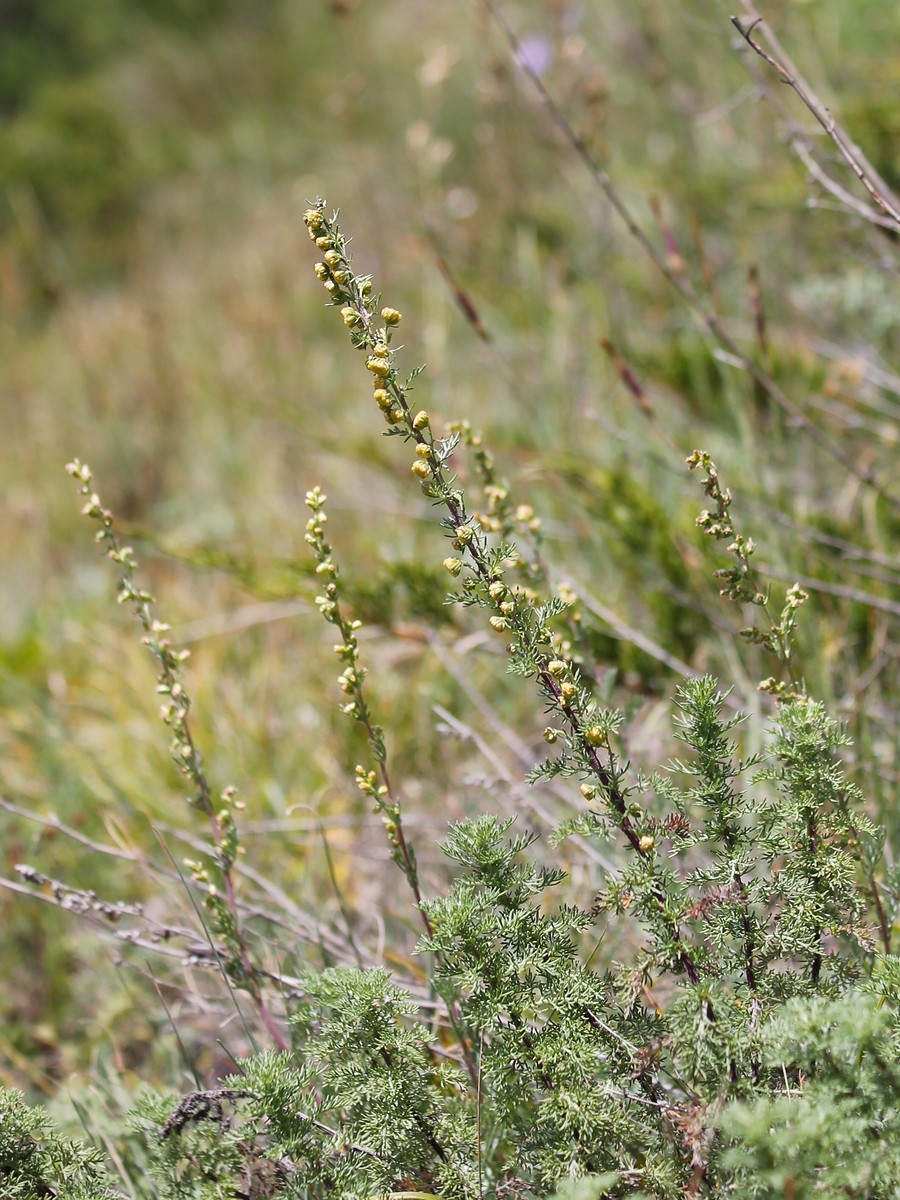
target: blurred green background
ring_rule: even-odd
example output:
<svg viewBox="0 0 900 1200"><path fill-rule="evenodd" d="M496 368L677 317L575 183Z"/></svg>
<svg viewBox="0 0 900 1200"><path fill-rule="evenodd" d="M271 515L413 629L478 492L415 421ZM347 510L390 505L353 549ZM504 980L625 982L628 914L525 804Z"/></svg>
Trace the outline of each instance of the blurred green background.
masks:
<svg viewBox="0 0 900 1200"><path fill-rule="evenodd" d="M874 815L897 831L897 615L900 610L897 516L773 408L744 372L716 355L685 307L620 224L544 109L483 6L412 0L40 0L0 0L0 601L0 841L5 879L21 861L109 900L143 901L158 919L192 915L177 883L161 891L144 869L8 810L54 813L82 838L170 868L162 843L182 854L174 826L196 835L157 715L153 671L62 467L74 455L92 464L100 493L127 530L175 637L191 648L196 732L216 784L241 788L248 862L306 909L330 920L345 901L375 910L394 887L379 834L351 782L361 745L337 709L331 638L310 603L316 589L304 543L304 491L318 483L330 494L333 541L366 635L372 685L428 879L442 870L433 841L448 818L472 809L517 807L537 822L517 784L540 751L543 716L476 625L444 607L443 544L396 443L385 442L360 364L316 283L301 211L319 194L340 209L357 261L402 313L407 364L428 363L417 392L438 423L466 417L482 430L516 496L543 516L548 561L604 614L586 622L605 689L635 714L628 749L638 763L655 765L671 748L666 701L679 677L662 658L716 673L753 712L765 708L754 687L772 668L735 638L741 617L719 600L711 573L724 559L693 527L702 499L683 462L695 445L710 450L735 494L735 513L775 591L797 577L816 588L800 634L803 675L853 728L859 777ZM900 404L895 241L823 205L737 52L725 0L510 1L503 8L559 105L660 246L675 252L708 305L799 406L896 492ZM168 969L51 905L0 890L0 1081L49 1093L78 1074L177 1078L182 1068L150 975ZM763 8L812 81L891 184L898 174L900 10L880 0L774 1ZM199 1071L217 1071L217 1018L197 1001L205 985L171 982L169 1004ZM599 343L609 338L647 392L639 406ZM767 337L756 337L750 269L758 270ZM473 735L448 737L435 704L454 714ZM478 751L478 736L495 744L504 769ZM459 289L478 312L486 337L467 319ZM280 944L286 970L308 952ZM358 936L374 946L380 934L373 917Z"/></svg>

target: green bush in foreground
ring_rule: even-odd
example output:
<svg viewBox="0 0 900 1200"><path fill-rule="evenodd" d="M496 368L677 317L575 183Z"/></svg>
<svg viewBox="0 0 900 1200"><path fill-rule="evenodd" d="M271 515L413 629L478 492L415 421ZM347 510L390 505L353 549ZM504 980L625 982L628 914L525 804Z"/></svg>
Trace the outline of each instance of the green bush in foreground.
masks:
<svg viewBox="0 0 900 1200"><path fill-rule="evenodd" d="M53 1129L49 1118L39 1110L25 1104L20 1093L0 1088L0 1194L7 1200L39 1200L44 1197L56 1196L70 1200L111 1200L119 1194L105 1168L102 1152L78 1142L62 1139Z"/></svg>
<svg viewBox="0 0 900 1200"><path fill-rule="evenodd" d="M605 707L582 644L582 615L572 589L549 587L538 518L497 480L489 454L465 425L438 436L426 411L414 412L391 345L401 314L377 301L369 277L354 274L339 227L320 201L304 218L323 259L315 267L374 380L374 398L393 436L412 451L411 471L442 516L455 604L480 609L506 648L509 671L534 685L546 712L549 757L533 770L530 781L567 780L581 791L583 810L556 831L596 849L596 895L587 907L557 892L565 878L514 819L485 816L451 826L443 850L459 869L447 895L426 898L389 767L385 739L367 695L356 622L346 611L320 489L309 491L307 536L323 586L316 605L336 632L345 713L364 728L371 760L357 767L357 783L380 817L422 928L418 949L428 984L407 990L383 968L309 970L285 1005L255 957L238 905L233 869L240 847L233 788L215 799L190 728L182 653L174 651L84 464L71 464L102 546L121 571L119 598L134 609L159 668L159 690L174 756L210 829L208 853L189 864L227 985L246 997L277 1049L254 1055L213 1090L143 1097L129 1121L147 1156L147 1170L130 1194L164 1197L448 1197L589 1196L889 1197L900 1190L900 960L889 953L891 924L874 877L883 844L840 760L846 736L792 672L792 635L805 593L791 586L778 609L753 575L753 541L734 531L730 496L708 454L692 455L712 506L697 522L712 537L728 541L729 565L718 572L724 595L757 615L744 637L771 653L777 672L761 685L776 705L764 751L746 758L738 746L740 718L711 677L689 678L676 692L674 722L685 756L642 775L623 757L622 714ZM95 1152L62 1141L14 1093L1 1093L0 1176L3 1197L105 1197L118 1193ZM471 512L451 466L462 442L473 450L486 510ZM613 930L630 954L618 961L604 943Z"/></svg>

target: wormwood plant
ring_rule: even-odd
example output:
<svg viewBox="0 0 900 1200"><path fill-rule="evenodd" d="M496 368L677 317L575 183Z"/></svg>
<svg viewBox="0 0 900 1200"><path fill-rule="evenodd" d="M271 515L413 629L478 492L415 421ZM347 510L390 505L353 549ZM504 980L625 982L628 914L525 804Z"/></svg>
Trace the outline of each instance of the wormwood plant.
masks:
<svg viewBox="0 0 900 1200"><path fill-rule="evenodd" d="M448 602L480 611L505 645L509 671L534 689L545 711L548 755L529 775L535 786L554 779L580 797L581 811L555 833L604 847L592 904L572 904L549 851L516 817L483 816L451 826L442 848L457 870L447 895L426 896L362 661L357 621L347 609L320 488L309 491L307 535L322 585L316 604L336 632L343 712L365 730L371 760L356 767L356 783L379 816L422 928L417 949L429 978L428 991L413 994L383 968L310 970L296 983L287 1039L269 1004L269 984L242 929L232 873L238 842L232 793L215 804L189 726L181 660L169 645L84 464L71 464L102 543L121 572L120 597L133 606L158 665L164 719L173 731L172 753L193 788L191 802L211 825L208 861L191 863L227 979L250 997L275 1048L249 1058L217 1088L178 1097L146 1094L130 1120L147 1147L152 1195L164 1197L394 1197L398 1200L580 1196L890 1197L900 1191L900 959L890 954L895 913L885 911L876 880L882 842L840 758L847 737L794 673L791 639L805 593L792 586L777 605L752 572L753 541L734 529L730 496L708 454L691 456L713 506L697 519L709 536L728 541L729 564L718 572L723 594L756 618L743 635L772 655L775 673L761 684L775 706L765 750L749 757L741 751L741 723L716 680L688 678L675 694L673 720L684 752L648 776L629 765L623 746L623 715L602 704L585 650L577 595L549 590L539 522L527 505L516 505L472 429L458 425L439 435L427 411L414 411L393 343L401 315L375 297L371 277L355 274L340 227L320 200L304 217L321 259L314 267L372 377L387 433L411 452L411 471L436 509L449 547L443 564L456 586ZM37 1115L7 1093L0 1111L0 1175L9 1196L107 1197L114 1189L89 1153L56 1140ZM464 445L473 451L484 511L471 509L453 467ZM617 960L606 946L613 941L634 950Z"/></svg>

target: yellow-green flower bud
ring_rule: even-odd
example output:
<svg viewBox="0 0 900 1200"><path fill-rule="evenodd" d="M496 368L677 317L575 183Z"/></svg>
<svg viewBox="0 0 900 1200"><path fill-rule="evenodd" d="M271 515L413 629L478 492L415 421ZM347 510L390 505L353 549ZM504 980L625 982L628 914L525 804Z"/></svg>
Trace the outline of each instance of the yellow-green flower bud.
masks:
<svg viewBox="0 0 900 1200"><path fill-rule="evenodd" d="M368 370L375 374L383 377L390 373L390 364L382 358L371 356L366 359L366 366Z"/></svg>
<svg viewBox="0 0 900 1200"><path fill-rule="evenodd" d="M431 473L431 469L428 463L418 458L412 465L411 470L419 478L424 479L428 478Z"/></svg>
<svg viewBox="0 0 900 1200"><path fill-rule="evenodd" d="M566 680L560 687L560 693L564 701L568 701L574 698L577 690L574 684Z"/></svg>
<svg viewBox="0 0 900 1200"><path fill-rule="evenodd" d="M386 307L381 310L381 315L387 326L388 325L398 325L402 318L401 313L395 309L390 307Z"/></svg>
<svg viewBox="0 0 900 1200"><path fill-rule="evenodd" d="M552 744L556 743L559 737L559 731L551 727L546 727L543 732L543 738L548 744Z"/></svg>
<svg viewBox="0 0 900 1200"><path fill-rule="evenodd" d="M490 584L488 591L491 598L496 602L500 601L506 593L507 591L506 585L498 580L496 580Z"/></svg>
<svg viewBox="0 0 900 1200"><path fill-rule="evenodd" d="M489 619L489 623L492 629L496 632L504 632L509 626L509 622L503 617L494 616Z"/></svg>
<svg viewBox="0 0 900 1200"><path fill-rule="evenodd" d="M374 399L379 408L384 412L389 411L393 404L393 400L388 391L382 388L376 388L374 392Z"/></svg>
<svg viewBox="0 0 900 1200"><path fill-rule="evenodd" d="M457 540L464 545L471 541L474 534L472 527L468 526L458 526L456 532Z"/></svg>
<svg viewBox="0 0 900 1200"><path fill-rule="evenodd" d="M397 424L401 422L405 416L402 407L396 406L390 412L389 416L392 423Z"/></svg>
<svg viewBox="0 0 900 1200"><path fill-rule="evenodd" d="M515 511L515 519L519 522L529 522L534 516L534 510L530 505L522 504L517 507Z"/></svg>
<svg viewBox="0 0 900 1200"><path fill-rule="evenodd" d="M338 266L341 262L341 256L336 250L330 249L323 256L326 263L332 269Z"/></svg>
<svg viewBox="0 0 900 1200"><path fill-rule="evenodd" d="M653 850L655 843L655 839L649 835L643 835L639 841L639 845L642 852L647 853Z"/></svg>
<svg viewBox="0 0 900 1200"><path fill-rule="evenodd" d="M547 668L549 674L555 678L558 678L565 674L567 669L567 663L558 659L550 662Z"/></svg>
<svg viewBox="0 0 900 1200"><path fill-rule="evenodd" d="M378 341L373 348L373 354L379 357L388 357L390 353L389 348L386 343Z"/></svg>
<svg viewBox="0 0 900 1200"><path fill-rule="evenodd" d="M329 270L327 266L324 262L317 262L314 267L314 272L319 280L324 282L325 280L329 278Z"/></svg>
<svg viewBox="0 0 900 1200"><path fill-rule="evenodd" d="M430 423L429 417L427 412L423 410L416 414L413 421L413 430L420 431L429 427Z"/></svg>
<svg viewBox="0 0 900 1200"><path fill-rule="evenodd" d="M590 802L596 798L597 792L596 787L585 783L580 786L580 791L585 800Z"/></svg>
<svg viewBox="0 0 900 1200"><path fill-rule="evenodd" d="M345 325L352 328L360 322L359 314L352 308L348 306L346 306L341 309L341 314Z"/></svg>
<svg viewBox="0 0 900 1200"><path fill-rule="evenodd" d="M416 453L419 458L426 459L430 459L432 456L432 449L430 445L423 443L419 443L416 447Z"/></svg>
<svg viewBox="0 0 900 1200"><path fill-rule="evenodd" d="M515 610L515 605L514 601L506 601L500 604L500 611L505 615L510 616Z"/></svg>
<svg viewBox="0 0 900 1200"><path fill-rule="evenodd" d="M589 745L596 747L606 744L606 734L601 726L594 725L588 728L585 733L585 738Z"/></svg>
<svg viewBox="0 0 900 1200"><path fill-rule="evenodd" d="M460 574L463 564L459 558L453 557L448 557L443 562L443 566L454 578Z"/></svg>

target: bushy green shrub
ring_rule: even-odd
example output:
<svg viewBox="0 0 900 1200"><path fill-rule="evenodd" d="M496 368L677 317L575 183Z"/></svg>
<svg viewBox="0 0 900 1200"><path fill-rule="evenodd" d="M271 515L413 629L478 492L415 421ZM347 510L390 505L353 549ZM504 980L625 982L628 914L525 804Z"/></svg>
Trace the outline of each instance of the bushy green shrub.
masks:
<svg viewBox="0 0 900 1200"><path fill-rule="evenodd" d="M104 1155L95 1148L58 1136L45 1112L25 1104L20 1093L0 1088L0 1192L6 1200L40 1200L53 1196L66 1200L114 1200L119 1194L104 1164Z"/></svg>

